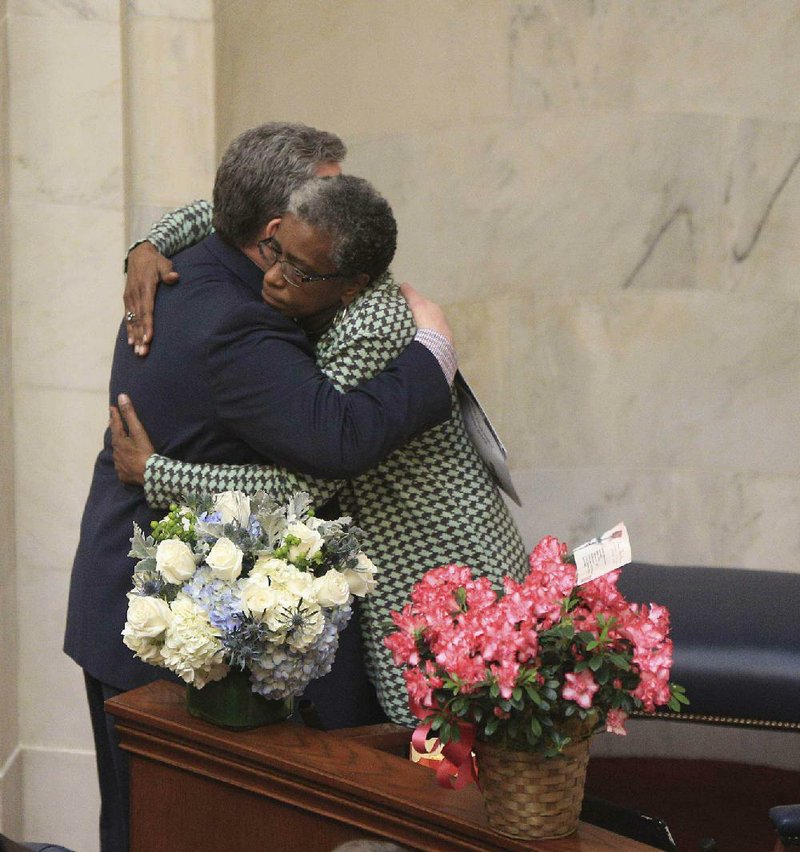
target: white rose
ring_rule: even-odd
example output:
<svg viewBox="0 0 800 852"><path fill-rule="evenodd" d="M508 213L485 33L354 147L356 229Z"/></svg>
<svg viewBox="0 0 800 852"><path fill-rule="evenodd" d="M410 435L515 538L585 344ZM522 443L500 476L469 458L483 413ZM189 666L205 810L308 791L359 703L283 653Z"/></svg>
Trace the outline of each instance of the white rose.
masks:
<svg viewBox="0 0 800 852"><path fill-rule="evenodd" d="M314 578L312 574L297 569L293 566L289 566L290 570L286 572L283 585L286 590L298 598L307 598L311 596L314 582Z"/></svg>
<svg viewBox="0 0 800 852"><path fill-rule="evenodd" d="M222 524L237 522L241 528L248 529L250 522L250 500L244 493L236 491L227 491L215 495L214 511L220 513Z"/></svg>
<svg viewBox="0 0 800 852"><path fill-rule="evenodd" d="M235 581L241 574L243 554L242 550L226 537L222 537L216 542L207 556L206 561L215 576L227 581Z"/></svg>
<svg viewBox="0 0 800 852"><path fill-rule="evenodd" d="M279 603L279 593L269 584L268 579L251 575L244 583L241 592L241 601L242 611L247 615L263 620L265 613L271 612L274 607Z"/></svg>
<svg viewBox="0 0 800 852"><path fill-rule="evenodd" d="M287 535L291 535L299 539L299 544L295 544L290 547L288 556L290 561L294 562L301 557L309 559L313 558L320 550L323 545L324 541L321 535L315 530L301 522L294 522L289 524L286 531Z"/></svg>
<svg viewBox="0 0 800 852"><path fill-rule="evenodd" d="M158 666L163 665L163 657L161 652L162 644L146 637L140 637L128 632L126 624L126 628L122 633L124 643L129 649L133 651L136 657L150 664Z"/></svg>
<svg viewBox="0 0 800 852"><path fill-rule="evenodd" d="M347 603L350 597L350 591L349 584L345 576L337 570L331 569L323 576L315 579L313 583L313 595L318 604L323 607L341 606Z"/></svg>
<svg viewBox="0 0 800 852"><path fill-rule="evenodd" d="M129 593L128 597L129 601L125 629L130 635L140 638L158 638L167 628L171 620L172 614L168 603L160 598L145 596Z"/></svg>
<svg viewBox="0 0 800 852"><path fill-rule="evenodd" d="M260 554L250 572L249 576L260 576L269 577L274 583L283 584L283 577L290 567L286 561L275 557L270 554Z"/></svg>
<svg viewBox="0 0 800 852"><path fill-rule="evenodd" d="M178 539L167 539L158 544L156 554L156 567L159 573L170 583L181 584L190 578L194 573L196 566L193 552L186 543Z"/></svg>
<svg viewBox="0 0 800 852"><path fill-rule="evenodd" d="M355 568L349 568L342 572L348 583L351 594L361 597L370 594L375 590L376 585L375 574L378 568L360 551L357 555L357 564Z"/></svg>

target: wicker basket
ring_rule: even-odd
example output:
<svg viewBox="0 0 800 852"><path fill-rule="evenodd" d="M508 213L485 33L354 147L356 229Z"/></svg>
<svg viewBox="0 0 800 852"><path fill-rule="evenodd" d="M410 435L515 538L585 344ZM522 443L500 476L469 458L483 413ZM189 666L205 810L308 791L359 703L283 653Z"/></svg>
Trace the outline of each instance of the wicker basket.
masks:
<svg viewBox="0 0 800 852"><path fill-rule="evenodd" d="M489 826L498 833L517 838L553 838L566 836L576 830L582 803L589 753L589 739L584 739L568 746L561 757L549 758L528 752L510 751L482 742L475 743L480 784L482 788Z"/></svg>

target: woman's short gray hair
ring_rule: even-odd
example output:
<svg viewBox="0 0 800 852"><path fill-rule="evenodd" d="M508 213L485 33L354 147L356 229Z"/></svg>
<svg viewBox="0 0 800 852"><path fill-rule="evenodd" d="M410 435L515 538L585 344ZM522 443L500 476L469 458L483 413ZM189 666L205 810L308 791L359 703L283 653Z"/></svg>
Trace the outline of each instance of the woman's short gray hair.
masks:
<svg viewBox="0 0 800 852"><path fill-rule="evenodd" d="M335 177L315 178L306 182L292 193L286 212L305 223L330 234L333 242L332 259L338 272L349 277L366 273L372 281L385 272L393 259L397 242L397 226L391 207L367 180L350 175L340 175Z"/></svg>
<svg viewBox="0 0 800 852"><path fill-rule="evenodd" d="M292 192L315 174L317 166L324 163L340 163L346 155L346 146L336 135L297 123L270 122L248 130L238 136L227 149L218 167L214 188L214 228L228 244L240 247L254 243L260 230L271 220L283 215Z"/></svg>

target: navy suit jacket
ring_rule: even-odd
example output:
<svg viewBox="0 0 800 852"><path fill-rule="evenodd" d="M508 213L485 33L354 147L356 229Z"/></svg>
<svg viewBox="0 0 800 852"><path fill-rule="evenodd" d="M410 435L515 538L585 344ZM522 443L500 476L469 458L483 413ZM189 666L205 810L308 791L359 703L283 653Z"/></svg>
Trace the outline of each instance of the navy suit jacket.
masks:
<svg viewBox="0 0 800 852"><path fill-rule="evenodd" d="M295 323L260 301L263 272L245 255L214 235L173 259L182 283L159 287L155 317L156 332L149 355L142 360L131 351L124 322L117 337L110 383L110 403L115 404L118 393L129 393L158 453L186 461L242 463L266 460L318 477L344 478L354 476L375 465L414 434L446 420L450 412L450 389L432 353L415 342L382 374L347 394L340 394L316 367L310 343ZM148 508L142 487L122 485L114 470L109 429L95 466L72 572L64 650L91 675L115 687L127 690L166 675L166 671L137 661L121 639L134 561L128 556L134 521L145 530L162 514Z"/></svg>

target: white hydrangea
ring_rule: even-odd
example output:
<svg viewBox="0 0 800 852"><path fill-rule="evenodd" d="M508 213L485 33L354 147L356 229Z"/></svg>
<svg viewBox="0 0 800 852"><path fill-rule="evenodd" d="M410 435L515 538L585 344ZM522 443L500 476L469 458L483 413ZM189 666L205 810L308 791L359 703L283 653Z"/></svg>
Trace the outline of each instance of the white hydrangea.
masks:
<svg viewBox="0 0 800 852"><path fill-rule="evenodd" d="M228 666L224 659L224 648L220 640L221 632L212 625L205 610L183 593L179 593L170 606L172 617L170 624L166 631L164 644L161 650L164 665L188 683L192 684L201 689L206 683L222 679L228 673Z"/></svg>

